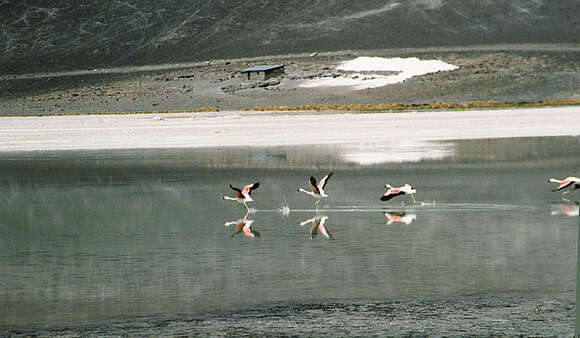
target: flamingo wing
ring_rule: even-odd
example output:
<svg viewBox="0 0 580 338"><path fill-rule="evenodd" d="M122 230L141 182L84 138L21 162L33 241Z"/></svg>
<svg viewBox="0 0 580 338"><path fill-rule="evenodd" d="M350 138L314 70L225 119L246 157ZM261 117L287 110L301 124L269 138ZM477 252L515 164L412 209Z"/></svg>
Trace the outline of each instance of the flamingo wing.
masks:
<svg viewBox="0 0 580 338"><path fill-rule="evenodd" d="M389 189L381 198L382 201L388 201L393 198L405 194L404 192L398 189Z"/></svg>
<svg viewBox="0 0 580 338"><path fill-rule="evenodd" d="M311 176L309 182L311 188L313 193L319 194L320 192L317 185L316 180L313 176Z"/></svg>
<svg viewBox="0 0 580 338"><path fill-rule="evenodd" d="M244 226L244 223L238 223L236 229L232 232L231 237L232 238L241 232Z"/></svg>
<svg viewBox="0 0 580 338"><path fill-rule="evenodd" d="M246 236L251 238L255 238L255 236L251 228L251 227L246 225L246 226L243 227L243 231Z"/></svg>
<svg viewBox="0 0 580 338"><path fill-rule="evenodd" d="M322 235L328 239L332 239L332 237L325 227L324 225L326 220L328 217L324 216L326 217L322 217L319 224L318 229Z"/></svg>
<svg viewBox="0 0 580 338"><path fill-rule="evenodd" d="M250 195L253 190L257 189L260 185L260 183L258 182L244 186L243 190L243 194L247 194Z"/></svg>
<svg viewBox="0 0 580 338"><path fill-rule="evenodd" d="M559 191L564 189L574 184L574 181L567 179L565 179L557 188L552 191Z"/></svg>
<svg viewBox="0 0 580 338"><path fill-rule="evenodd" d="M253 222L255 222L252 220L248 220L246 223L246 224L243 229L245 235L248 237L252 238L261 237L261 233L256 230L255 230L251 227Z"/></svg>
<svg viewBox="0 0 580 338"><path fill-rule="evenodd" d="M235 195L239 198L244 198L244 197L241 190L239 188L233 187L230 183L230 188L234 191Z"/></svg>
<svg viewBox="0 0 580 338"><path fill-rule="evenodd" d="M333 174L333 172L332 172L325 176L318 182L317 187L322 190L324 189L328 181Z"/></svg>
<svg viewBox="0 0 580 338"><path fill-rule="evenodd" d="M318 228L319 222L313 222L309 232L311 240L312 239L313 239L317 236L318 232Z"/></svg>
<svg viewBox="0 0 580 338"><path fill-rule="evenodd" d="M384 216L386 217L387 221L387 223L385 224L389 225L393 223L394 222L393 217L389 212L384 212Z"/></svg>

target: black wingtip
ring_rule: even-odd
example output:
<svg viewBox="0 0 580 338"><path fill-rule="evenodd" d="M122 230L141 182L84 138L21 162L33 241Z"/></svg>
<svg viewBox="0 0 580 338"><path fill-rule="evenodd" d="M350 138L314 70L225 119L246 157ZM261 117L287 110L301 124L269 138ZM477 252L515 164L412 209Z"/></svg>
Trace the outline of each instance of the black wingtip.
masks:
<svg viewBox="0 0 580 338"><path fill-rule="evenodd" d="M316 187L317 183L316 179L312 176L311 176L309 180L310 184L314 187Z"/></svg>
<svg viewBox="0 0 580 338"><path fill-rule="evenodd" d="M384 195L381 197L381 201L388 201L394 198L395 197L400 195L398 194L390 194L388 195Z"/></svg>

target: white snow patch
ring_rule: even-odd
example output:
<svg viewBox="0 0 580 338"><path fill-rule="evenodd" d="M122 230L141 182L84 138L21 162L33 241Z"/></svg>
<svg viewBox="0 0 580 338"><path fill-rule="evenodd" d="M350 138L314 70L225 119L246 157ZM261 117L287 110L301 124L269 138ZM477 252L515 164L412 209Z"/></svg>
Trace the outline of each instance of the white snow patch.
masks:
<svg viewBox="0 0 580 338"><path fill-rule="evenodd" d="M371 57L359 57L353 60L344 62L335 69L346 72L341 76L330 78L322 78L305 81L301 86L306 88L319 87L327 87L346 86L356 90L379 87L402 82L412 77L442 71L449 71L457 69L458 67L439 60L421 60L417 58L393 58ZM397 72L397 74L389 75L380 74L380 72Z"/></svg>

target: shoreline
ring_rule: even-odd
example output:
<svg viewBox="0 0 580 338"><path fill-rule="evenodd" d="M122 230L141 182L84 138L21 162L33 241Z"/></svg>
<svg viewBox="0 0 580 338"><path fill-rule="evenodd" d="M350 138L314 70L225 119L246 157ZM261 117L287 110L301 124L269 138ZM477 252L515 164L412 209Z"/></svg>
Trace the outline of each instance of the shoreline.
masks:
<svg viewBox="0 0 580 338"><path fill-rule="evenodd" d="M259 147L338 144L383 143L406 140L415 141L432 141L520 137L563 136L580 136L580 126L574 123L580 111L580 106L481 110L449 110L390 113L359 113L345 111L316 113L309 111L234 111L195 113L159 113L26 117L0 117L0 152L135 149L203 148L242 146L255 146Z"/></svg>
<svg viewBox="0 0 580 338"><path fill-rule="evenodd" d="M580 106L580 100L575 100L571 99L565 100L548 100L538 101L504 102L497 102L491 101L485 102L481 101L459 102L455 103L449 102L419 103L413 104L391 103L369 104L329 105L309 105L287 106L261 106L242 110L245 112L270 112L277 113L299 111L318 113L322 112L331 114L350 113L386 113L442 111L447 110L451 111L472 110L514 109L531 108ZM42 117L96 115L126 115L199 113L238 112L235 110L221 110L210 107L195 109L169 110L135 111L112 111L90 112L78 112L74 111L49 114L31 113L18 113L8 114L0 112L0 118L9 117Z"/></svg>

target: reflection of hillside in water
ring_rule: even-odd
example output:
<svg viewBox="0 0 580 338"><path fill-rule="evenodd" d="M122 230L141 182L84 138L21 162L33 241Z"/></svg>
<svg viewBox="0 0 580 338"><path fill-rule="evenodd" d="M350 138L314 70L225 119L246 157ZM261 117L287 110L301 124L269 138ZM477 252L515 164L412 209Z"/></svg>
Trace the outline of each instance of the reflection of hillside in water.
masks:
<svg viewBox="0 0 580 338"><path fill-rule="evenodd" d="M396 140L386 144L372 143L345 145L321 145L261 148L257 147L235 147L211 149L120 150L101 152L97 151L41 153L37 154L0 154L0 167L3 159L10 158L11 171L6 173L6 177L27 177L34 176L47 178L44 174L49 173L54 177L59 177L63 167L76 168L66 177L67 181L77 176L84 180L99 176L98 180L106 180L108 175L117 176L132 176L124 179L138 179L142 176L151 176L170 173L177 175L186 175L191 168L201 168L214 169L220 168L277 169L320 169L324 168L351 169L372 166L379 166L383 168L404 168L428 165L434 168L481 166L528 166L543 167L556 163L569 164L571 160L580 157L580 137L540 137L536 138L513 138L447 141L436 142L430 141ZM27 160L43 161L42 167L29 167Z"/></svg>
<svg viewBox="0 0 580 338"><path fill-rule="evenodd" d="M568 159L577 158L580 154L580 137L540 137L536 138L509 138L478 140L466 140L455 143L455 155L449 160L459 163L469 163L482 161L489 162L506 162L510 163L517 162L521 165L528 164L532 160L534 166L542 166L542 160L549 160L552 165L558 161L567 162Z"/></svg>
<svg viewBox="0 0 580 338"><path fill-rule="evenodd" d="M448 142L416 141L410 140L394 141L388 144L382 144L374 143L340 147L339 151L342 157L346 162L364 165L370 165L390 163L418 162L428 160L439 160L453 155L453 144Z"/></svg>

